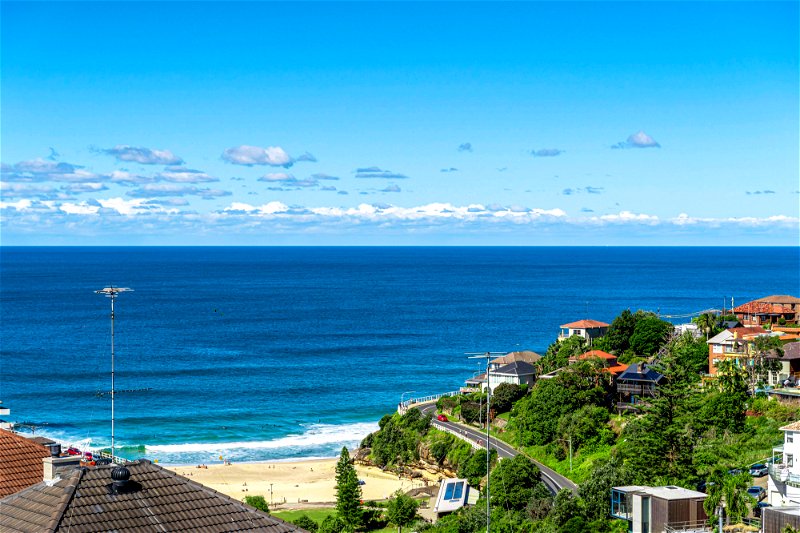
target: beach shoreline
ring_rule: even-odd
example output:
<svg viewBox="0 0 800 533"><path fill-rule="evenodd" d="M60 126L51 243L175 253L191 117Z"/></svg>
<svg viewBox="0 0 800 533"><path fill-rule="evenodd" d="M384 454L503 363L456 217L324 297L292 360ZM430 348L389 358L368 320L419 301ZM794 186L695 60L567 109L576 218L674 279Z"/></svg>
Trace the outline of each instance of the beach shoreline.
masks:
<svg viewBox="0 0 800 533"><path fill-rule="evenodd" d="M196 465L162 465L164 468L238 500L243 500L245 496L263 496L273 510L285 510L334 505L336 500L335 483L335 468L338 458L315 458L307 459ZM414 488L437 485L441 476L422 471L422 478L411 478L384 471L377 467L355 464L358 479L365 481L361 486L363 500L386 500L399 490L405 492Z"/></svg>

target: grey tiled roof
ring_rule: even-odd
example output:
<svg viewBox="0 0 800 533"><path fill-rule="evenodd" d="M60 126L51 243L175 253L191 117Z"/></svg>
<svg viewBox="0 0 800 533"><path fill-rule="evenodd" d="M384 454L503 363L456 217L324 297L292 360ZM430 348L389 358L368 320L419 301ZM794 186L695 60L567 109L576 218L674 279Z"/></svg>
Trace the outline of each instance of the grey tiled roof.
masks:
<svg viewBox="0 0 800 533"><path fill-rule="evenodd" d="M536 368L532 365L526 362L520 361L516 361L496 369L491 373L495 374L514 375L519 376L536 374Z"/></svg>
<svg viewBox="0 0 800 533"><path fill-rule="evenodd" d="M236 500L144 460L140 460L126 465L131 474L129 482L138 489L121 495L110 492L112 465L90 469L80 468L71 472L50 486L41 483L0 501L0 530L12 532L47 531L69 531L73 533L111 531L198 531L211 532L258 531L276 533L303 532L299 528L248 506Z"/></svg>

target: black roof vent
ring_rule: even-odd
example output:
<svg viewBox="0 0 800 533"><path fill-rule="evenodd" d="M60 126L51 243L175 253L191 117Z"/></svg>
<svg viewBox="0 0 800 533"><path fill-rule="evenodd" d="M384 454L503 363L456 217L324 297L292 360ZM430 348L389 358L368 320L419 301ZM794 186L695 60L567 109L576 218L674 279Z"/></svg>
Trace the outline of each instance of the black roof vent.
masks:
<svg viewBox="0 0 800 533"><path fill-rule="evenodd" d="M125 494L135 492L141 489L141 485L134 481L130 481L131 472L124 466L115 466L111 472L112 483L107 486L109 494Z"/></svg>

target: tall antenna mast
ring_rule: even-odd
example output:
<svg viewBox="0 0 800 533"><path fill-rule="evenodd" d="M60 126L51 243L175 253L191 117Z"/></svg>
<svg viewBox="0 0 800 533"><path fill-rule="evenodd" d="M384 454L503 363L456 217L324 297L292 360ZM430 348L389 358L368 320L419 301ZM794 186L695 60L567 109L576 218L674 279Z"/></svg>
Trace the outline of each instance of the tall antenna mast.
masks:
<svg viewBox="0 0 800 533"><path fill-rule="evenodd" d="M486 492L486 532L490 533L490 524L491 520L490 515L490 448L491 444L490 439L490 400L491 396L490 377L490 362L493 357L500 355L505 355L505 352L482 352L478 353L466 353L470 359L486 359L486 380L487 385L486 420L486 467L487 471Z"/></svg>
<svg viewBox="0 0 800 533"><path fill-rule="evenodd" d="M114 325L115 321L114 304L117 295L122 292L130 292L133 290L129 288L111 286L94 292L98 294L103 294L111 299L111 391L111 451L112 461L114 461L115 453L115 406L114 402L115 398L115 364Z"/></svg>

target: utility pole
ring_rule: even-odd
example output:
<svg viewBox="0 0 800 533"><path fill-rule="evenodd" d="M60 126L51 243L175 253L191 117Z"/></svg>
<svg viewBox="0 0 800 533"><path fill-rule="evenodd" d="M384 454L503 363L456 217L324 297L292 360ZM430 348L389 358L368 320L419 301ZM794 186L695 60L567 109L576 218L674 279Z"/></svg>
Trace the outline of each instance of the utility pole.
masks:
<svg viewBox="0 0 800 533"><path fill-rule="evenodd" d="M132 292L132 289L128 288L110 286L94 292L107 296L111 301L111 393L111 451L112 461L114 461L115 453L115 342L115 336L114 327L115 321L114 302L119 293L124 292Z"/></svg>
<svg viewBox="0 0 800 533"><path fill-rule="evenodd" d="M490 362L493 357L500 355L505 355L505 352L484 352L480 353L467 353L472 359L486 359L486 382L487 386L486 419L486 468L487 472L486 491L486 533L490 533L490 524L491 520L490 513L490 451L491 447L490 436L490 401L491 397L490 376Z"/></svg>

